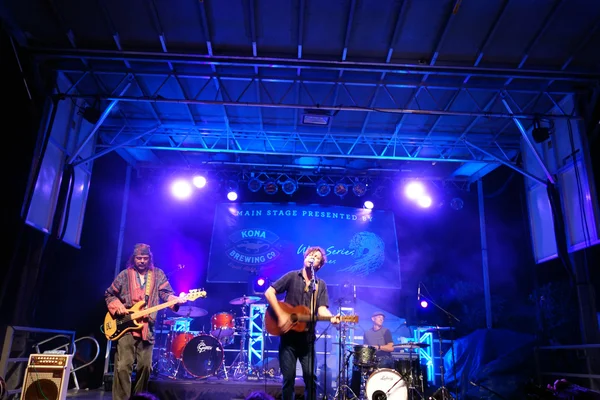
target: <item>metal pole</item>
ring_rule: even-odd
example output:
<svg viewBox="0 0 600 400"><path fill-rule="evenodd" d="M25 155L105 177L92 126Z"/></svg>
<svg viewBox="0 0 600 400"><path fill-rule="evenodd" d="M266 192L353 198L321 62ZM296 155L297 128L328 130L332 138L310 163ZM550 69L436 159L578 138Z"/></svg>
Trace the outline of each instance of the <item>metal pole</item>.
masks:
<svg viewBox="0 0 600 400"><path fill-rule="evenodd" d="M488 256L488 251L486 233L486 231L483 188L482 178L477 181L480 226L481 246L482 266L484 289L484 294L486 314L486 325L487 329L492 329L492 320L491 299L489 279Z"/></svg>
<svg viewBox="0 0 600 400"><path fill-rule="evenodd" d="M123 197L119 229L117 251L114 272L115 279L119 273L122 260L122 252L126 222L127 213L130 190L132 168L131 165L127 165L123 193ZM105 352L104 375L108 374L112 341L107 341L106 354Z"/></svg>
<svg viewBox="0 0 600 400"><path fill-rule="evenodd" d="M119 99L112 99L110 103L101 114L99 120L95 124L89 133L83 141L72 154L67 161L67 164L73 164L75 160L87 144L95 135L116 104L118 103ZM121 91L119 95L120 96L124 95L132 84L129 81Z"/></svg>

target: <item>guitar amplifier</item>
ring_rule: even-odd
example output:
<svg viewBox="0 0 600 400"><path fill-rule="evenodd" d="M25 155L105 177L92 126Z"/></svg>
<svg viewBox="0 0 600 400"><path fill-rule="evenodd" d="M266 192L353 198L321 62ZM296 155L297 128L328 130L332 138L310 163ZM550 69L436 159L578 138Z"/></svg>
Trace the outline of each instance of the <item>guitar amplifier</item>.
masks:
<svg viewBox="0 0 600 400"><path fill-rule="evenodd" d="M66 397L72 364L72 355L60 354L32 354L29 358L21 393L20 400L36 400L40 399L49 400L64 400Z"/></svg>

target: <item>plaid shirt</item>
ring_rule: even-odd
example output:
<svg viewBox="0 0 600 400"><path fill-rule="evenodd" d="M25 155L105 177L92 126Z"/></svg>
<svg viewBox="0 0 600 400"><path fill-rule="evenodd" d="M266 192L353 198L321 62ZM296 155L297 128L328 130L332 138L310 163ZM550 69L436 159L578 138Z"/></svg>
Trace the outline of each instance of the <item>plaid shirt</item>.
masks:
<svg viewBox="0 0 600 400"><path fill-rule="evenodd" d="M137 303L145 300L146 286L149 280L151 285L147 307L152 307L158 305L161 301L166 302L175 297L173 290L164 272L160 269L156 267L151 267L147 270L152 272L152 278L148 279L149 275L146 272L144 285L141 284L137 271L133 267L129 267L119 273L109 288L105 292L105 300L110 313L114 314L118 306L122 303L126 308L130 308ZM157 313L156 312L149 315L144 321L143 327L141 331L133 331L133 335L148 341L154 344L154 327Z"/></svg>

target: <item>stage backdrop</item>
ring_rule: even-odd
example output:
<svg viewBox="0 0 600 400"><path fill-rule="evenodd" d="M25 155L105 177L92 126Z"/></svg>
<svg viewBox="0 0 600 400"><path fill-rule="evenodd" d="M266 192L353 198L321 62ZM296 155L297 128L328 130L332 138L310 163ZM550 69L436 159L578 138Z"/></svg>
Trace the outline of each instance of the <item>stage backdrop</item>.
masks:
<svg viewBox="0 0 600 400"><path fill-rule="evenodd" d="M334 206L259 203L217 204L209 261L207 280L211 282L247 282L255 274L275 280L285 273L302 267L303 253L310 246L321 246L327 251L328 264L317 274L329 284L338 285L348 283L359 286L400 288L400 269L396 233L393 212Z"/></svg>

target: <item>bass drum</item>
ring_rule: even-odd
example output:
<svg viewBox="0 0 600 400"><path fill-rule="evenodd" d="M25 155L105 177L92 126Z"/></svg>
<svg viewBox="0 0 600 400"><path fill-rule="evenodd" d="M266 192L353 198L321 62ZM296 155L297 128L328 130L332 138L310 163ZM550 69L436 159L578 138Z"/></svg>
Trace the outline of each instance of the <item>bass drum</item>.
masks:
<svg viewBox="0 0 600 400"><path fill-rule="evenodd" d="M408 392L406 383L400 374L394 370L390 369L379 369L370 375L367 381L365 390L368 400L382 399L393 400L408 400Z"/></svg>
<svg viewBox="0 0 600 400"><path fill-rule="evenodd" d="M193 376L199 378L204 378L216 374L223 364L224 356L223 348L221 344L215 337L208 335L200 335L193 338L186 346L183 352L183 364L186 371Z"/></svg>

